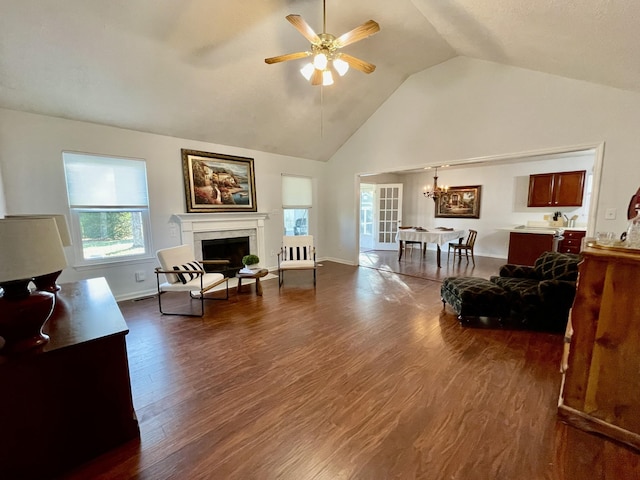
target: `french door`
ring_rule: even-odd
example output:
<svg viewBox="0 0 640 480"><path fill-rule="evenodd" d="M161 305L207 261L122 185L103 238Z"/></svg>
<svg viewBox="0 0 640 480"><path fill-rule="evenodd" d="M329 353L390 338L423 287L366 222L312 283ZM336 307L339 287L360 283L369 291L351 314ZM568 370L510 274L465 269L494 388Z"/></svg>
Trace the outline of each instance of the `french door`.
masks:
<svg viewBox="0 0 640 480"><path fill-rule="evenodd" d="M396 250L398 247L396 241L396 234L402 218L402 206L403 184L376 184L375 209L374 234L374 248L380 250Z"/></svg>

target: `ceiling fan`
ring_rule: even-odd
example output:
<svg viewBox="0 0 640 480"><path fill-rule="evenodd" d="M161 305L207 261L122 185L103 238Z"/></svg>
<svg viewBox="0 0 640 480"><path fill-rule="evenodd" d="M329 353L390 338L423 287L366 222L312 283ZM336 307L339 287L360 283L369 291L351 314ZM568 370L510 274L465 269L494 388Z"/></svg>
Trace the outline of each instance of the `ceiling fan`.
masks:
<svg viewBox="0 0 640 480"><path fill-rule="evenodd" d="M323 33L317 34L300 15L294 14L287 15L286 19L311 43L311 51L297 52L264 59L267 64L271 64L313 56L313 61L305 65L301 70L302 75L314 85L333 85L333 71L337 72L341 76L345 75L350 67L368 74L375 70L375 65L339 51L342 48L377 33L380 29L379 24L373 20L369 20L363 24L338 37L326 32L326 0L323 0Z"/></svg>

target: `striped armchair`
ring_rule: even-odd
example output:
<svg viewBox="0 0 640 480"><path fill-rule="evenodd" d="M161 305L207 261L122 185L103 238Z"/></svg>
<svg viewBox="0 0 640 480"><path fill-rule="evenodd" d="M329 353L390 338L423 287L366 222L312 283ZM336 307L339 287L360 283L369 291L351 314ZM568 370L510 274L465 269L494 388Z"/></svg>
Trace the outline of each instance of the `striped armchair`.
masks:
<svg viewBox="0 0 640 480"><path fill-rule="evenodd" d="M281 287L284 281L284 272L288 270L311 270L313 273L313 284L315 289L316 283L316 270L317 268L313 236L309 235L303 236L284 236L281 250L278 254L278 264L279 286Z"/></svg>

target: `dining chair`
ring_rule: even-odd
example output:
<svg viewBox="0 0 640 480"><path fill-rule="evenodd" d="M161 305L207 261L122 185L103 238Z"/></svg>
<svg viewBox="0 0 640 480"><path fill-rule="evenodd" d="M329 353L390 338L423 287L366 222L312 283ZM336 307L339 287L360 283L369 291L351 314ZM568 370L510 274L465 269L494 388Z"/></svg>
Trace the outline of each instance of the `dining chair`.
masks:
<svg viewBox="0 0 640 480"><path fill-rule="evenodd" d="M457 252L460 261L462 256L462 252L464 251L468 262L469 258L469 253L471 253L471 258L474 266L475 264L474 251L474 247L478 231L469 228L469 233L467 238L464 244L462 238L459 239L458 243L450 242L448 245L448 254L447 261L448 261L452 248L454 252L454 260Z"/></svg>

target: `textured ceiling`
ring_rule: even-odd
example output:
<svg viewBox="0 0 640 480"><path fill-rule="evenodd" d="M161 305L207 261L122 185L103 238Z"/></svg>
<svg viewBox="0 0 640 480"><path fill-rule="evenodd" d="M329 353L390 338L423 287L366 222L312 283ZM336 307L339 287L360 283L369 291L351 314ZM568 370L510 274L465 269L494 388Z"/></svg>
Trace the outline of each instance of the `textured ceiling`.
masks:
<svg viewBox="0 0 640 480"><path fill-rule="evenodd" d="M266 65L263 58L309 49L309 43L283 18L290 13L300 14L319 33L322 29L322 0L67 0L0 0L0 106L9 108L149 132L326 161L410 75L459 55L494 61L640 92L640 1L627 0L327 0L327 31L337 36L373 18L382 26L378 34L349 46L344 51L375 64L378 69L370 75L353 70L329 88L311 87L298 72L304 60Z"/></svg>

